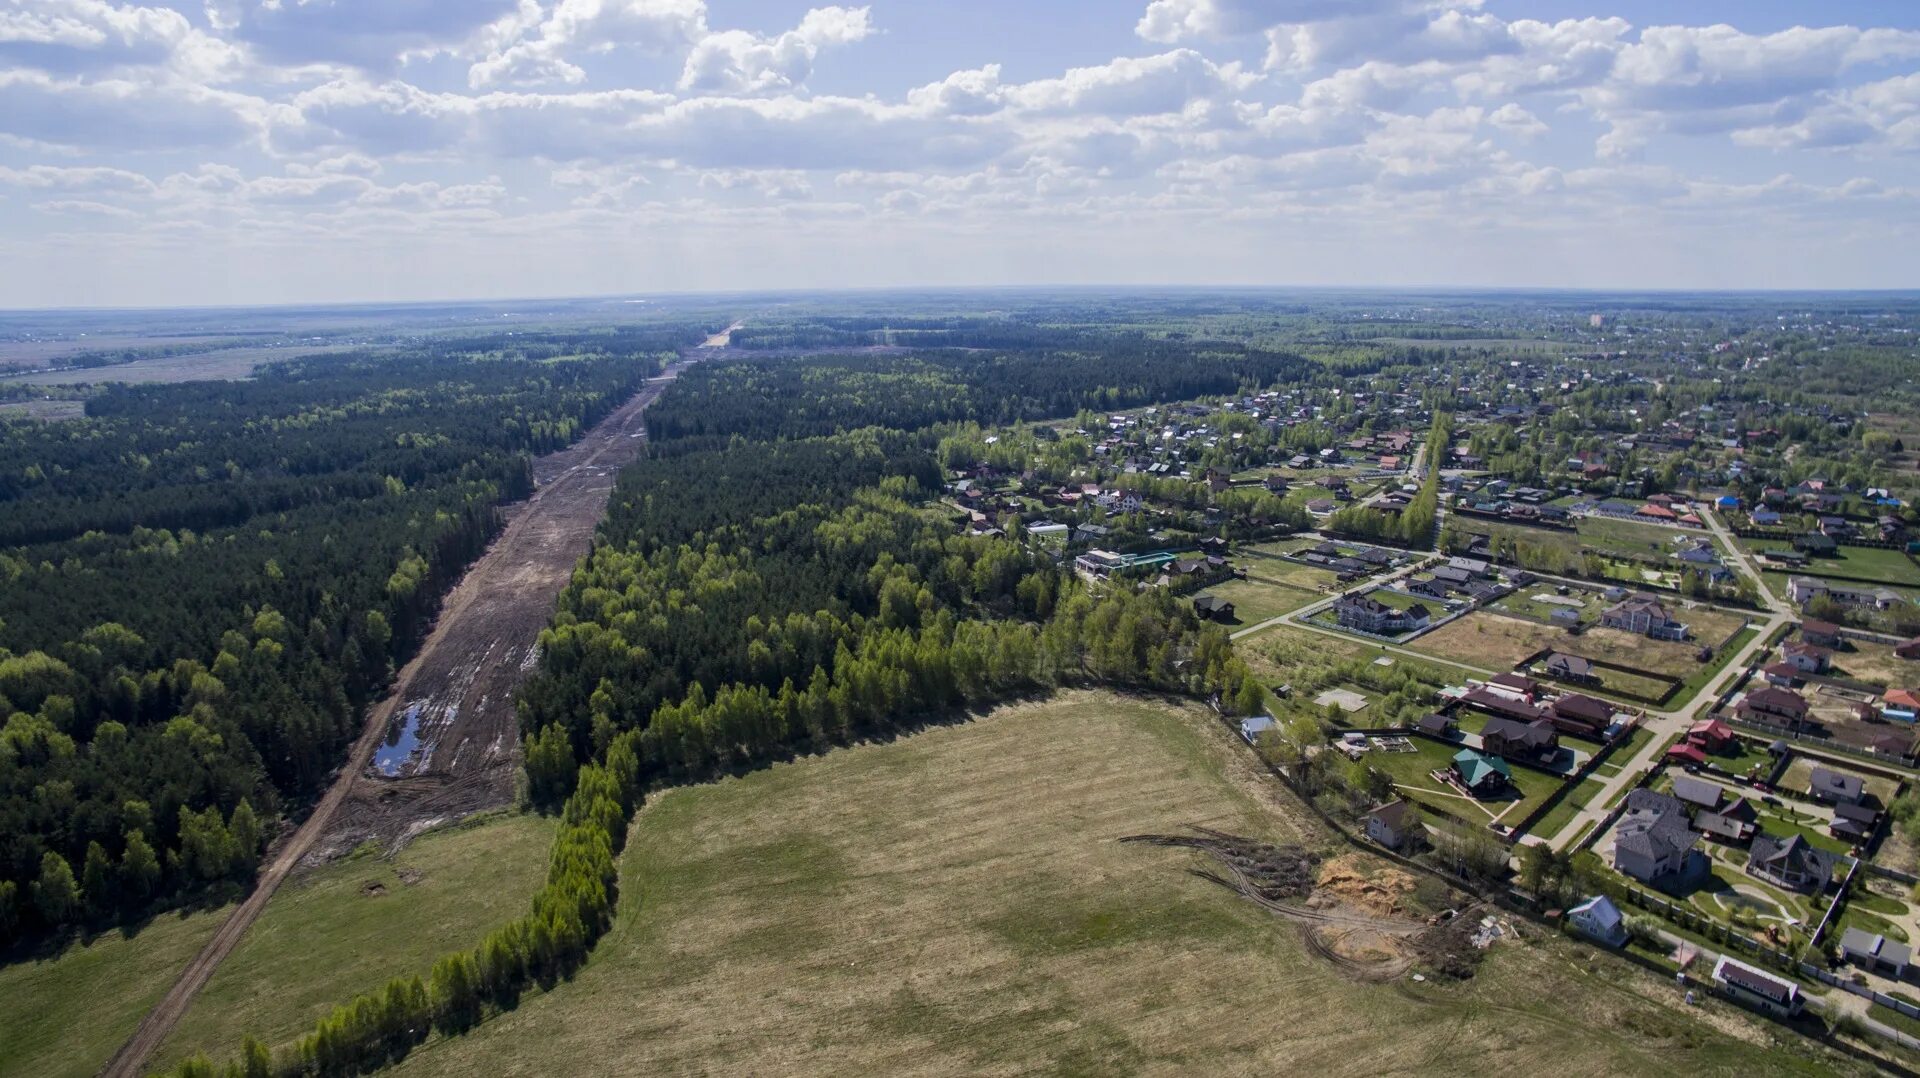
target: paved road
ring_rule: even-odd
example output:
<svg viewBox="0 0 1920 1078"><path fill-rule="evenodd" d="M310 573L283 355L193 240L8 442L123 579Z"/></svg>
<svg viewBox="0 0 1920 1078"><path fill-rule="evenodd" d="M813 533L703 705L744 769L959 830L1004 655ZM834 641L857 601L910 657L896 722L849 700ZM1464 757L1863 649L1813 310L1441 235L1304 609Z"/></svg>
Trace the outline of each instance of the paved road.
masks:
<svg viewBox="0 0 1920 1078"><path fill-rule="evenodd" d="M515 516L502 534L457 585L418 655L397 675L393 692L368 712L363 729L338 776L294 834L276 849L251 891L177 977L174 983L102 1070L107 1078L135 1078L166 1038L222 962L230 954L280 886L332 824L335 815L369 765L376 747L382 742L395 706L410 695L415 677L426 664L437 661L438 646L460 622L476 597L466 582L489 571L490 562L513 550L518 531L537 531L542 521L538 506L573 483L594 481L601 452L596 451L541 486L530 498L527 510ZM676 364L665 378L655 379L630 402L601 422L622 426L635 418L633 411L657 398L661 384L684 364Z"/></svg>

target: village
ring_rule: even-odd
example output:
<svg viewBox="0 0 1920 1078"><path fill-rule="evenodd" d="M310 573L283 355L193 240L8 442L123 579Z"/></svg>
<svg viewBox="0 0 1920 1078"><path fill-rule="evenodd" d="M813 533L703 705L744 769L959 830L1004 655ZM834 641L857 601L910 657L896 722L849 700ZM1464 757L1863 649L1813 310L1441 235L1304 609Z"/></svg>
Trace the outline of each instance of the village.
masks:
<svg viewBox="0 0 1920 1078"><path fill-rule="evenodd" d="M1471 831L1499 844L1499 871L1561 911L1569 930L1675 971L1694 970L1725 996L1786 1017L1823 994L1870 1020L1920 1031L1920 986L1911 979L1910 940L1920 939L1920 846L1904 829L1916 819L1914 718L1920 710L1920 568L1910 555L1907 505L1886 489L1780 476L1779 432L1704 404L1676 417L1638 417L1627 432L1559 431L1553 443L1588 446L1566 454L1518 453L1515 446L1567 421L1562 401L1596 378L1550 362L1491 366L1509 403L1435 412L1436 389L1463 390L1460 368L1383 385L1297 388L987 432L952 464L949 504L967 534L1002 536L1057 557L1097 588L1167 589L1228 632L1251 664L1272 674L1265 713L1237 720L1243 739L1299 787L1338 804L1356 829L1387 850L1431 856ZM1424 545L1408 532L1424 491L1434 497ZM1305 649L1340 657L1305 671L1287 657Z"/></svg>

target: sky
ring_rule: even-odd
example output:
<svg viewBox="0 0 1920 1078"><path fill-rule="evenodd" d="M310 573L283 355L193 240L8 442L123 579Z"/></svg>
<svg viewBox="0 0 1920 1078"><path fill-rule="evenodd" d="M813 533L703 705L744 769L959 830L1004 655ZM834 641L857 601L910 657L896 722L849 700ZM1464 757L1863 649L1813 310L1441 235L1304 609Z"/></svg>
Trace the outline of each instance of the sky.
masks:
<svg viewBox="0 0 1920 1078"><path fill-rule="evenodd" d="M0 0L0 307L248 304L946 285L1292 285L1728 289L1920 287L1920 3L1574 0L879 0L861 6L742 0Z"/></svg>

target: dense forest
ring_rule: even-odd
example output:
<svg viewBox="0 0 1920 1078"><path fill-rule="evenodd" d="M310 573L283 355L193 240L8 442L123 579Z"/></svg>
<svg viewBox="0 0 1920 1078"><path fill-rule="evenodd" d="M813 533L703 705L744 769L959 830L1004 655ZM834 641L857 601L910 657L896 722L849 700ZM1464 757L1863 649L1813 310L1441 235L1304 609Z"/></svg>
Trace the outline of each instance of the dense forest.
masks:
<svg viewBox="0 0 1920 1078"><path fill-rule="evenodd" d="M1231 348L1205 349L1174 341L1128 337L1111 352L1025 351L1003 353L933 352L913 356L856 356L736 361L693 368L649 412L650 429L660 441L703 440L708 444L737 434L752 439L809 437L874 425L911 430L946 421L970 420L990 424L1072 415L1082 409L1107 410L1233 392L1243 388L1306 378L1314 366L1299 356Z"/></svg>
<svg viewBox="0 0 1920 1078"><path fill-rule="evenodd" d="M531 490L530 455L558 449L635 392L672 347L700 339L698 326L631 334L473 337L383 354L318 357L265 368L255 380L113 388L87 402L87 419L63 424L0 419L0 715L8 716L0 733L0 941L136 915L246 879L276 820L318 791L358 724L356 716L425 633L442 593L499 529L498 506Z"/></svg>

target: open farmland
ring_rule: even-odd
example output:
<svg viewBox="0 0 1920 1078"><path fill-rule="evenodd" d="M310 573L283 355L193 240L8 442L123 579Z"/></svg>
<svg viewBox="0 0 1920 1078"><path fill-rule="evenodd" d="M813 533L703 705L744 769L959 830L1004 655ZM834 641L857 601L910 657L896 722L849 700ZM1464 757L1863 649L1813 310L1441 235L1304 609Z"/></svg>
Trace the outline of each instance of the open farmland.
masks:
<svg viewBox="0 0 1920 1078"><path fill-rule="evenodd" d="M1204 824L1270 841L1315 840L1204 711L1079 692L886 744L859 747L657 797L638 814L624 859L619 919L580 975L461 1038L429 1042L397 1068L412 1075L547 1075L561 1059L574 1074L691 1073L975 1074L984 1073L1522 1073L1550 1055L1567 1074L1692 1074L1707 1070L1799 1070L1811 1062L1793 1048L1767 1055L1772 1034L1716 1005L1709 1010L1725 1033L1687 1018L1672 987L1620 962L1599 961L1557 939L1499 945L1472 983L1361 984L1309 953L1292 924L1185 870L1210 863L1198 854L1115 841L1122 836Z"/></svg>
<svg viewBox="0 0 1920 1078"><path fill-rule="evenodd" d="M0 372L41 369L70 362L73 358L104 352L220 345L236 339L225 335L172 336L114 335L107 334L48 340L0 340Z"/></svg>
<svg viewBox="0 0 1920 1078"><path fill-rule="evenodd" d="M190 1008L152 1063L169 1067L199 1049L220 1060L234 1056L246 1034L277 1042L300 1034L342 1000L379 987L392 977L424 972L440 954L466 946L521 912L543 878L555 825L550 818L529 815L498 817L425 835L389 859L370 849L326 866L282 888Z"/></svg>
<svg viewBox="0 0 1920 1078"><path fill-rule="evenodd" d="M304 346L300 347L250 347L162 357L106 366L29 372L7 375L0 380L37 385L83 385L113 383L136 384L242 379L250 377L262 365L308 356L367 350L348 346Z"/></svg>
<svg viewBox="0 0 1920 1078"><path fill-rule="evenodd" d="M52 957L19 960L0 967L0 996L9 1002L0 1009L0 1074L82 1078L97 1073L171 984L178 973L222 923L226 909L162 915L129 936L115 930L86 943L74 943Z"/></svg>

